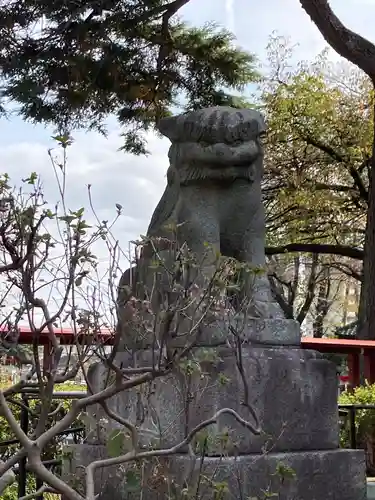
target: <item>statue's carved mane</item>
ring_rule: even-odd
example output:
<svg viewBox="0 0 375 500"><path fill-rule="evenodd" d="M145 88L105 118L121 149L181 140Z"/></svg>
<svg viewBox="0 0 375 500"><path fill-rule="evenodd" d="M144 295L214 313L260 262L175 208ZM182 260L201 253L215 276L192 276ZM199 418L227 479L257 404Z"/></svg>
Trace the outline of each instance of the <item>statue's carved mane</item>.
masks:
<svg viewBox="0 0 375 500"><path fill-rule="evenodd" d="M238 179L242 179L249 182L254 182L256 175L256 170L257 166L253 163L246 167L242 166L232 166L217 168L217 166L186 164L180 166L178 170L172 165L169 168L167 174L168 183L160 200L153 214L148 228L147 235L152 236L158 234L161 228L172 216L179 199L181 187L185 185L194 183L198 184L209 181L216 182L222 182L227 185L232 182Z"/></svg>
<svg viewBox="0 0 375 500"><path fill-rule="evenodd" d="M228 186L237 179L252 182L261 177L261 162L256 161L262 156L262 148L257 138L253 138L238 146L233 144L229 147L221 143L210 144L204 143L176 143L171 145L169 152L170 166L167 173L167 186L152 216L147 233L150 236L158 235L163 225L173 217L174 211L179 199L181 189L187 185L211 182L222 183ZM229 149L233 155L233 162L231 154L227 155ZM227 154L223 155L223 147Z"/></svg>

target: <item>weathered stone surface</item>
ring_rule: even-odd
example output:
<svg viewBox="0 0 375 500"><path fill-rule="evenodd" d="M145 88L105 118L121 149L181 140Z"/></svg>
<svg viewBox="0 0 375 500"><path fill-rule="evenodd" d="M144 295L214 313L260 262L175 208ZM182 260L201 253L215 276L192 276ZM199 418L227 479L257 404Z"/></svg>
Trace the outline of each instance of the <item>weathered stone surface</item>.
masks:
<svg viewBox="0 0 375 500"><path fill-rule="evenodd" d="M198 333L195 345L200 347L207 346L218 346L227 345L228 340L231 336L230 327L234 327L242 341L246 343L275 346L290 346L299 347L301 336L299 324L295 320L279 319L255 318L247 318L245 322L241 319L234 318L225 320L218 319L208 324L203 323L195 330L194 335ZM141 333L135 327L131 332L128 328L128 335L123 340L120 350L137 349L146 349L151 347L154 343L154 336L153 332L148 334L143 331ZM185 329L183 321L180 327L178 335L169 341L172 347L183 347L192 341L192 336L189 332L189 328L191 328L191 324L188 320Z"/></svg>
<svg viewBox="0 0 375 500"><path fill-rule="evenodd" d="M364 452L359 450L330 450L328 451L311 451L259 454L251 454L235 457L205 458L202 469L199 458L195 463L186 455L177 455L159 465L159 477L165 475L170 481L160 480L156 489L150 476L146 479L142 494L142 500L165 500L171 491L181 491L185 479L190 492L196 492L198 471L202 472L198 491L200 500L212 500L214 493L211 481L217 484L227 484L228 491L220 498L224 500L241 499L264 499L266 493L273 493L278 500L366 500L366 480L364 470ZM139 492L129 493L126 489L125 473L118 468L112 467L107 469L98 470L96 477L96 491L99 495L97 500L139 500ZM105 446L77 445L71 448L72 453L70 462L65 464L65 475L68 479L70 470L74 474L82 475L82 468L77 469L77 465L84 466L99 458L107 458ZM171 490L171 478L175 480Z"/></svg>
<svg viewBox="0 0 375 500"><path fill-rule="evenodd" d="M217 424L211 428L212 442L207 453L211 455L219 454L223 451L218 439L228 428L230 439L226 451L230 453L244 453L259 452L265 448L274 450L297 450L330 449L338 447L337 378L335 366L315 352L289 348L244 346L242 350L243 369L248 387L249 401L259 416L262 430L261 436L254 436L231 417L222 416ZM109 402L113 409L134 422L139 422L142 415L145 420L142 426L144 443L152 442L154 446L172 446L184 439L185 433L220 409L226 407L234 409L245 419L251 419L247 409L242 405L244 389L232 349L225 347L194 350L194 358L202 360L196 373L188 376L181 371L156 381L151 388L143 387L143 393L132 391L118 395ZM151 363L151 351L139 351L132 356L124 354L122 358L123 366L131 366L132 362L144 367ZM103 378L100 365L92 382L94 390L100 390Z"/></svg>
<svg viewBox="0 0 375 500"><path fill-rule="evenodd" d="M208 325L202 324L199 337L196 343L197 346L218 346L227 345L228 341L231 337L230 328L233 327L237 333L238 337L245 343L250 343L251 345L288 346L299 347L301 336L299 324L293 320L282 319L252 318L246 318L246 322L241 317L237 320L235 317L230 320L218 320ZM171 345L182 346L186 345L186 336L181 335L181 340L175 338Z"/></svg>
<svg viewBox="0 0 375 500"><path fill-rule="evenodd" d="M223 498L228 499L239 498L253 498L262 499L265 492L276 493L277 500L366 500L366 483L364 469L364 455L362 451L344 450L331 450L329 451L308 451L289 453L271 453L263 456L255 455L248 455L221 459L217 458L210 458L205 461L204 474L209 475L215 472L215 480L227 482L229 487L229 493ZM187 457L179 456L174 463L177 478L184 477L184 472L189 471L190 461ZM283 481L278 472L286 468L286 476ZM199 500L207 500L211 498L210 494L203 494ZM288 477L288 467L294 472L295 477Z"/></svg>
<svg viewBox="0 0 375 500"><path fill-rule="evenodd" d="M257 110L245 108L241 110L223 106L207 108L160 120L158 126L161 133L173 142L192 142L213 144L220 143L231 144L241 142L245 142L260 136L266 129L264 118Z"/></svg>

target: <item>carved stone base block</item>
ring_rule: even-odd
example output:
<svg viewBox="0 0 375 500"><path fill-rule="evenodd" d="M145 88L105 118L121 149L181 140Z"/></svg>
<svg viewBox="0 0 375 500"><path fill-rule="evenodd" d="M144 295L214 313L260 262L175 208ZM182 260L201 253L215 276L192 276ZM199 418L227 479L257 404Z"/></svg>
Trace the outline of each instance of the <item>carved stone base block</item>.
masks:
<svg viewBox="0 0 375 500"><path fill-rule="evenodd" d="M249 454L237 457L216 457L206 458L202 467L199 460L194 466L187 455L177 455L166 461L159 461L155 467L143 472L142 500L164 500L168 498L199 498L199 500L211 500L216 497L225 500L242 499L261 500L268 498L276 498L280 500L366 500L365 460L363 452L358 450L328 450L324 451L310 451L261 454ZM98 470L95 476L97 500L138 500L140 493L133 481L126 481L126 470L113 467ZM83 484L83 466L106 456L106 447L98 445L76 445L71 448L70 461L65 463L65 477ZM191 497L181 496L181 490L186 486ZM222 496L215 496L215 491L222 490ZM198 486L199 474L201 478ZM194 496L198 489L198 496ZM164 481L163 476L169 479Z"/></svg>
<svg viewBox="0 0 375 500"><path fill-rule="evenodd" d="M95 477L99 500L155 500L194 498L201 500L230 499L263 500L272 496L281 500L366 500L366 488L364 455L363 451L339 450L338 432L337 377L335 365L316 352L301 349L295 344L296 326L294 322L274 320L254 320L244 332L240 359L230 344L224 345L224 337L218 342L204 343L193 349L187 358L169 375L111 398L107 403L111 409L137 426L141 449L169 448L183 441L188 432L223 408L235 410L242 418L252 422L252 417L243 401L247 399L258 415L262 432L255 436L228 414L224 415L191 442L197 456L194 463L187 447L178 451L182 454L130 465L97 470ZM109 457L113 429L125 431L121 426L108 419L99 405L89 409L91 416L85 445L74 446L65 465L65 475L81 487L85 484L80 479L84 466L95 460ZM116 362L130 368L151 366L157 354L146 348L119 354ZM90 367L89 378L93 391L97 392L104 388L109 376L103 364ZM120 454L132 449L125 435ZM133 479L141 473L142 485ZM181 490L186 487L191 495L186 497ZM268 332L262 343L261 331ZM199 459L203 445L204 461ZM133 467L129 480L129 467ZM199 495L195 493L199 483ZM276 345L270 345L274 338Z"/></svg>
<svg viewBox="0 0 375 500"><path fill-rule="evenodd" d="M265 450L280 451L331 449L338 448L337 376L335 366L315 352L294 348L243 345L242 351L242 365L246 388L237 366L233 350L227 347L203 348L193 350L191 361L186 361L179 370L164 378L157 379L153 384L142 389L119 394L108 402L111 408L132 422L140 422L140 434L143 444L155 447L170 447L183 440L187 432L222 408L232 408L243 418L252 422L252 417L243 403L247 390L249 402L258 415L262 429L261 435L255 436L229 415L222 415L216 424L208 429L210 440L207 455L220 455L223 451L220 437L227 432L229 436L225 449L225 453L258 453ZM124 366L146 366L151 364L151 351L139 351L133 355L122 353L121 360ZM98 365L91 373L91 382L95 391L101 390L105 375L103 365ZM88 437L88 442L98 442L98 435L93 430ZM104 416L99 408L94 408L95 420ZM99 440L104 439L105 431Z"/></svg>

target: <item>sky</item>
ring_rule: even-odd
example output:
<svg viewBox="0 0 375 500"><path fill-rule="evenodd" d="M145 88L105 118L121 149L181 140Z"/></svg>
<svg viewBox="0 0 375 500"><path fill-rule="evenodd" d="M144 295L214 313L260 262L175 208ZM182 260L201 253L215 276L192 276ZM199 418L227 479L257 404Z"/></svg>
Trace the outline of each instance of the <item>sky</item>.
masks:
<svg viewBox="0 0 375 500"><path fill-rule="evenodd" d="M159 139L152 135L148 136L148 145L151 155L147 157L137 157L118 151L121 144L120 132L114 120L110 125L108 137L104 138L98 134L81 132L74 134L75 141L68 154L68 206L75 209L88 205L87 185L91 184L94 205L101 219L111 219L115 212L115 203L122 204L123 214L116 225L115 234L123 247L127 247L129 240L137 238L140 233L145 233L152 213L164 189L166 180L168 141ZM266 47L269 35L275 31L281 35L290 37L298 46L295 53L296 60L312 60L326 45L320 34L301 7L298 0L265 0L258 2L251 0L191 0L180 13L184 19L193 25L201 25L212 20L236 33L237 45L255 54L264 61ZM34 126L15 117L10 120L0 119L0 172L8 172L12 179L17 180L32 171L38 172L43 180L48 201L55 203L57 196L56 185L47 149L56 146L51 138L52 131L41 126ZM375 0L331 0L331 7L348 27L375 42L373 23L375 16ZM337 61L337 57L332 53L332 59Z"/></svg>

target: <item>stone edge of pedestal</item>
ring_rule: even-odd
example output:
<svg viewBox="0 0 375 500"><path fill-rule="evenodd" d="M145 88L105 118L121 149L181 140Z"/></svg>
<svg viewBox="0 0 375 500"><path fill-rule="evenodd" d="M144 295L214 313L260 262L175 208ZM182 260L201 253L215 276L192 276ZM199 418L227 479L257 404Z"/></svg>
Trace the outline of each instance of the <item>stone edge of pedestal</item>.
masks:
<svg viewBox="0 0 375 500"><path fill-rule="evenodd" d="M240 482L246 498L253 498L270 487L274 490L280 487L279 498L285 500L313 500L324 498L331 500L366 500L365 456L363 450L334 449L336 450L323 450L242 455L237 457L206 457L204 461L204 469L206 476L215 470L215 481L227 481L230 494L238 494L238 486ZM96 460L108 457L105 445L68 445L70 460L63 463L63 479L68 482L81 476L84 467ZM98 487L103 488L98 500L122 500L121 491L121 484L124 480L125 474L118 474L118 469L111 467L103 470L95 478ZM202 466L199 458L192 469L191 457L187 455L175 455L168 458L169 474L178 481L183 481L188 471L193 481ZM145 498L159 499L164 496L146 496ZM285 478L281 473L286 470Z"/></svg>
<svg viewBox="0 0 375 500"><path fill-rule="evenodd" d="M229 327L233 327L243 342L255 344L260 344L266 346L284 346L299 347L301 343L301 335L299 323L294 320L280 319L247 318L245 326L242 320L234 320L226 322L222 320L214 322L209 325L201 327L196 343L197 346L211 347L225 345L230 334ZM126 349L145 349L149 347L153 344L153 340L145 338L132 340L133 339L126 338L123 344ZM183 347L192 340L190 335L181 335L170 342L171 347Z"/></svg>

